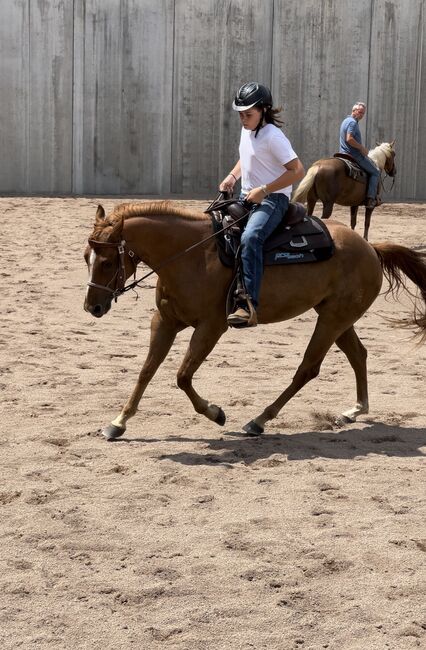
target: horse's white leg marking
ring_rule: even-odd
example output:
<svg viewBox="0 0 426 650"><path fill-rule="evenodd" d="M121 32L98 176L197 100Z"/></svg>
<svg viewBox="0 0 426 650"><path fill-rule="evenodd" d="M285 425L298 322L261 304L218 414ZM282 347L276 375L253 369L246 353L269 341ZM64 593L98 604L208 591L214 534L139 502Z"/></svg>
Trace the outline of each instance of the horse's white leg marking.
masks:
<svg viewBox="0 0 426 650"><path fill-rule="evenodd" d="M129 418L128 414L127 417L123 410L118 417L113 420L112 420L111 424L118 427L122 429L126 429L126 423Z"/></svg>
<svg viewBox="0 0 426 650"><path fill-rule="evenodd" d="M92 282L92 277L93 269L96 257L96 252L92 249L89 260L88 270L89 272L89 282ZM86 296L87 298L89 288L91 287L87 286L86 291Z"/></svg>
<svg viewBox="0 0 426 650"><path fill-rule="evenodd" d="M364 403L357 402L354 407L342 413L342 417L352 422L354 422L359 415L364 414L369 412L369 407L368 402Z"/></svg>

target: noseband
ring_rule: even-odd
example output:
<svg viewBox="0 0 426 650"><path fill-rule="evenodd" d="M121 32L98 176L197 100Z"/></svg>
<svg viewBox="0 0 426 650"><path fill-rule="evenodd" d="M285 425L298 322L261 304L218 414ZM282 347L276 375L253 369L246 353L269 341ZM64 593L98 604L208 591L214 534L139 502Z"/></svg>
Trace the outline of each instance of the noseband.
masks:
<svg viewBox="0 0 426 650"><path fill-rule="evenodd" d="M126 243L125 240L118 242L100 242L95 240L89 239L88 242L91 247L95 250L95 246L107 246L117 248L119 259L118 269L109 284L115 279L115 285L113 289L107 285L102 285L89 281L87 286L104 290L112 294L113 298L117 303L117 298L124 292L125 288L126 275L125 270L125 247ZM133 259L135 255L133 251L127 251L135 266L135 271L137 265Z"/></svg>

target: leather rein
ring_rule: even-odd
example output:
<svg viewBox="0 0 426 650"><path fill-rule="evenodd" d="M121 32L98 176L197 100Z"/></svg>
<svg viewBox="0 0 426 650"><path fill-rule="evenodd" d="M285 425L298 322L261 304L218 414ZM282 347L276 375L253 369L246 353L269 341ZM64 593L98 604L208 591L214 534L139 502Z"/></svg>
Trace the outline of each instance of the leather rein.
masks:
<svg viewBox="0 0 426 650"><path fill-rule="evenodd" d="M132 260L135 267L134 275L136 276L136 269L139 262L134 259L136 256L132 250L126 250L126 242L124 239L119 242L101 242L91 239L87 240L92 249L107 246L116 248L119 256L119 266L114 276L107 285L101 285L91 281L87 282L87 286L104 290L112 294L114 301L117 302L117 298L124 293L134 288L151 275L158 272L163 267L179 258L225 231L248 216L245 214L211 235L172 256L163 261L158 267L126 286L125 259L126 252ZM109 286L115 278L115 285L113 289Z"/></svg>

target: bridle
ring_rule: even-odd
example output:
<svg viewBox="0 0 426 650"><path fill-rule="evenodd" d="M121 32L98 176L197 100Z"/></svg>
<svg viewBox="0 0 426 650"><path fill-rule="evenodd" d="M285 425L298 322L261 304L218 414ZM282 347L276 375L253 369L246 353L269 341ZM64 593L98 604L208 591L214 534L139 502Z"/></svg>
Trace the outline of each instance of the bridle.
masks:
<svg viewBox="0 0 426 650"><path fill-rule="evenodd" d="M380 178L382 187L385 192L389 192L392 190L395 183L396 170L395 169L395 153L393 152L392 164L392 168L389 170L386 169L386 164L388 161L387 159L385 165L384 170L385 176L382 180ZM391 177L392 179L392 183L389 189L387 191L384 184L384 181L386 177Z"/></svg>
<svg viewBox="0 0 426 650"><path fill-rule="evenodd" d="M119 260L118 268L115 274L108 284L109 285L102 285L89 281L87 286L104 290L112 294L115 302L117 302L117 298L131 287L125 287L126 278L125 265L125 253L127 252L134 265L134 273L136 274L137 263L135 260L135 253L130 250L126 251L126 241L122 240L119 242L100 242L95 240L89 239L88 242L93 249L100 246L113 247L117 249ZM114 288L108 286L115 280Z"/></svg>
<svg viewBox="0 0 426 650"><path fill-rule="evenodd" d="M124 293L135 288L144 280L151 275L158 272L163 267L220 234L239 222L246 218L246 213L211 235L181 251L169 258L163 261L157 268L150 271L145 275L126 286L125 257L126 252L132 260L134 267L134 276L136 279L136 269L139 262L135 253L131 250L126 250L126 241L122 240L119 242L102 242L91 239L87 240L89 244L93 249L105 246L117 248L119 259L118 269L113 277L107 285L102 285L89 281L87 286L104 290L112 294L114 301L117 302L117 298ZM113 289L109 285L115 280L115 285Z"/></svg>

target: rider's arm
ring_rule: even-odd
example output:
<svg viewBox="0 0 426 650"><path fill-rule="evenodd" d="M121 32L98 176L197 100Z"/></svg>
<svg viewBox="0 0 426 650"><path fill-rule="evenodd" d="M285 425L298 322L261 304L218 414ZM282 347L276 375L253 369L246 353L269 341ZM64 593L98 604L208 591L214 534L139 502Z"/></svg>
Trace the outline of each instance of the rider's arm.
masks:
<svg viewBox="0 0 426 650"><path fill-rule="evenodd" d="M346 136L346 142L352 147L360 151L361 155L368 156L368 149L366 148L361 144L357 142L353 136L349 133L347 133Z"/></svg>
<svg viewBox="0 0 426 650"><path fill-rule="evenodd" d="M261 187L255 188L248 193L246 199L254 203L261 203L265 196L276 191L292 185L302 179L305 174L304 168L301 162L297 157L284 165L285 169L284 173L272 182L267 184L264 191Z"/></svg>
<svg viewBox="0 0 426 650"><path fill-rule="evenodd" d="M240 160L238 160L229 174L222 181L219 186L220 191L225 191L232 192L233 189L236 182L240 179L241 175L241 169Z"/></svg>

